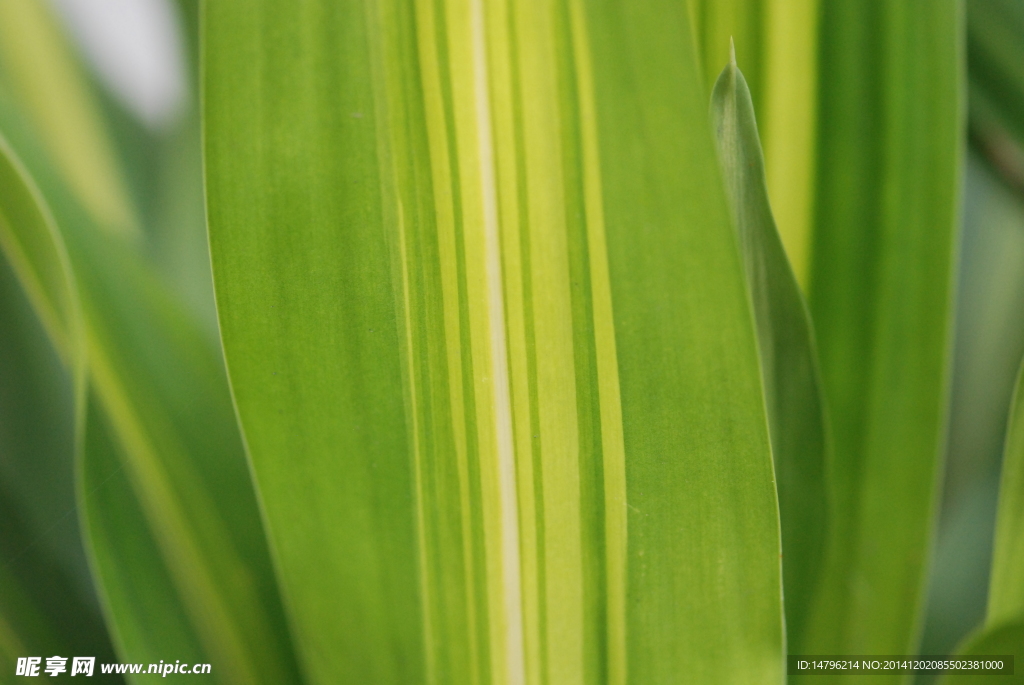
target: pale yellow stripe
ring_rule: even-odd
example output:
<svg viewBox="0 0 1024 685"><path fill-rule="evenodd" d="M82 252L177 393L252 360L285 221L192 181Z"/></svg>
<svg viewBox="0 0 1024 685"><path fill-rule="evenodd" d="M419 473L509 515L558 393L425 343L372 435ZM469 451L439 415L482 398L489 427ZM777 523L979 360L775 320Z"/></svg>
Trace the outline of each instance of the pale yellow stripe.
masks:
<svg viewBox="0 0 1024 685"><path fill-rule="evenodd" d="M473 561L472 510L470 496L467 425L463 385L465 376L462 354L455 216L453 202L453 189L440 67L436 41L435 6L433 0L419 0L416 4L416 23L427 130L439 255L446 351L449 377L449 394L460 497L460 517L463 546L463 564L467 585L467 622L469 629L469 654L473 683L477 682L480 665L480 646L477 639L482 621L487 618L480 615L473 591L480 579L477 575Z"/></svg>
<svg viewBox="0 0 1024 685"><path fill-rule="evenodd" d="M802 286L806 287L809 274L810 240L813 212L814 178L816 171L815 145L817 74L817 0L769 0L766 5L767 29L765 37L766 53L763 124L766 173L772 209L782 240L796 276Z"/></svg>
<svg viewBox="0 0 1024 685"><path fill-rule="evenodd" d="M481 183L487 288L496 455L499 484L501 550L507 679L508 685L523 685L525 678L521 584L516 476L503 290L494 153L490 107L483 0L471 0L475 107L478 141L478 158Z"/></svg>
<svg viewBox="0 0 1024 685"><path fill-rule="evenodd" d="M428 553L424 504L423 457L420 439L420 422L418 400L416 358L412 331L411 310L412 306L409 289L409 259L406 242L404 209L399 199L398 204L398 225L402 280L404 321L408 382L409 391L407 397L409 404L408 414L411 418L411 430L414 458L414 471L416 511L416 524L421 602L423 617L424 643L427 685L433 685L437 681L436 650L433 632L433 604L431 598L430 568L427 558Z"/></svg>
<svg viewBox="0 0 1024 685"><path fill-rule="evenodd" d="M255 666L240 635L231 610L223 596L223 590L209 574L205 556L193 532L192 527L159 456L153 439L137 413L109 359L93 331L87 327L86 335L91 383L119 442L127 456L125 465L140 504L155 535L164 561L186 607L192 623L202 640L211 647L211 655L223 660L226 682L242 684L256 682ZM212 503L200 508L207 513L202 516L209 534L219 527ZM182 454L182 449L174 444L168 431L162 431L160 443L166 451ZM218 551L228 555L230 536L223 530L216 536L225 542ZM271 640L269 627L249 625L262 628L263 640ZM184 468L184 458L176 457L179 468ZM245 568L242 563L230 563L231 568ZM246 619L257 620L253 611ZM193 492L193 504L199 493Z"/></svg>
<svg viewBox="0 0 1024 685"><path fill-rule="evenodd" d="M490 1L486 14L489 52L489 66L494 133L495 163L499 193L499 216L501 232L510 382L515 447L520 545L524 670L526 683L540 683L540 596L538 560L537 495L534 488L533 435L531 420L530 388L524 299L523 258L521 251L521 220L519 202L518 157L515 138L515 105L513 93L513 70L509 26L511 6L506 0Z"/></svg>
<svg viewBox="0 0 1024 685"><path fill-rule="evenodd" d="M520 48L518 56L523 95L522 125L524 134L531 277L533 285L532 305L537 365L537 393L545 523L545 582L548 683L563 685L582 685L584 674L584 600L579 459L580 455L574 352L573 318L569 252L565 211L566 203L562 164L562 138L554 23L556 8L553 0L525 0L515 5L515 20Z"/></svg>
<svg viewBox="0 0 1024 685"><path fill-rule="evenodd" d="M471 351L473 361L476 418L488 596L491 678L494 685L519 685L524 679L520 574L514 455L503 300L498 221L483 8L481 0L454 0L445 3L450 66L459 166Z"/></svg>
<svg viewBox="0 0 1024 685"><path fill-rule="evenodd" d="M399 167L411 163L411 151L406 129L393 123L407 116L400 74L401 57L396 32L385 28L395 26L396 18L392 16L396 8L390 3L381 3L365 0L364 9L369 35L381 38L368 41L374 85L374 105L385 225L394 225L396 233L386 235L390 243L397 242L397 250L391 248L392 276L397 297L399 337L403 342L401 353L403 364L404 397L413 452L413 470L419 589L422 616L426 685L435 685L437 680L435 622L435 599L432 595L432 575L428 560L428 546L423 467L423 446L421 442L417 358L414 341L410 287L412 263L409 259L405 210Z"/></svg>
<svg viewBox="0 0 1024 685"><path fill-rule="evenodd" d="M613 311L603 209L596 107L594 97L594 86L583 0L570 0L571 21L581 123L585 198L595 333L596 360L600 401L604 471L608 612L608 685L625 685L627 678L626 640L627 534L625 456Z"/></svg>

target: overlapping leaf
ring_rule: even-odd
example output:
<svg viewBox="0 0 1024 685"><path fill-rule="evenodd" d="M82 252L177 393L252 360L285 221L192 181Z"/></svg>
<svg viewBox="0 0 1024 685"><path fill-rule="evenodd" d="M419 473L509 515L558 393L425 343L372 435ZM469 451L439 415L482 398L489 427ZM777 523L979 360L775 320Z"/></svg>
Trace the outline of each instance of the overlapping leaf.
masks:
<svg viewBox="0 0 1024 685"><path fill-rule="evenodd" d="M74 515L73 458L77 441L75 427L84 399L84 353L77 290L60 237L39 194L4 139L0 138L0 291L0 310L4 324L0 334L0 463L0 510L0 546L4 556L0 571L0 663L6 673L14 673L16 659L33 654L90 654L109 658L110 650L93 597Z"/></svg>
<svg viewBox="0 0 1024 685"><path fill-rule="evenodd" d="M777 228L798 281L806 288L808 277L814 206L819 78L818 80L820 2L816 0L689 0L693 29L709 93L722 66L728 62L732 44L749 85L764 152L768 186Z"/></svg>
<svg viewBox="0 0 1024 685"><path fill-rule="evenodd" d="M1021 556L1024 551L1024 364L1018 374L1010 410L1003 462L987 612L985 622L957 651L959 656L1014 655L1019 659L1024 652L1024 567L1021 563ZM981 681L982 675L956 674L945 677L943 685L964 685ZM1015 676L988 676L985 681L998 682L1020 682L1020 665L1015 664Z"/></svg>
<svg viewBox="0 0 1024 685"><path fill-rule="evenodd" d="M810 607L822 570L829 515L827 474L830 452L816 351L808 313L772 217L753 108L745 81L733 58L715 84L711 105L725 181L730 193L755 315L779 500L782 536L787 638L795 644L803 642Z"/></svg>
<svg viewBox="0 0 1024 685"><path fill-rule="evenodd" d="M52 208L67 247L82 309L81 340L88 357L89 411L85 420L79 492L91 556L119 653L124 660L156 662L176 652L189 661L216 661L221 682L285 682L297 679L251 487L220 364L214 348L123 242L98 230L70 194L8 99L0 100L0 127L16 146ZM45 307L34 303L44 323L49 316ZM61 349L60 330L50 334ZM29 280L19 279L31 293Z"/></svg>
<svg viewBox="0 0 1024 685"><path fill-rule="evenodd" d="M1003 461L995 539L994 543L988 608L986 621L990 626L1015 619L1024 618L1024 545L1024 388L1024 365L1017 377L1016 389L1011 403Z"/></svg>
<svg viewBox="0 0 1024 685"><path fill-rule="evenodd" d="M955 232L963 131L960 15L956 2L944 1L918 6L905 2L867 3L841 1L822 4L816 211L809 293L835 445L832 485L834 527L826 580L804 643L790 646L795 653L901 654L915 649L944 445Z"/></svg>

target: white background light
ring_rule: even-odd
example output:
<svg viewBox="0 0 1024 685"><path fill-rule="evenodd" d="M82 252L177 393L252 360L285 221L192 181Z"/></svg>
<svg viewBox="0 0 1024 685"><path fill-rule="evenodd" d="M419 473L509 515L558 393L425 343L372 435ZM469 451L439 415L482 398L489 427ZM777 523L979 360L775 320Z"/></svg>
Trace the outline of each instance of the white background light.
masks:
<svg viewBox="0 0 1024 685"><path fill-rule="evenodd" d="M102 81L120 102L151 128L158 129L170 124L181 110L186 96L185 71L180 19L176 7L168 0L51 0Z"/></svg>

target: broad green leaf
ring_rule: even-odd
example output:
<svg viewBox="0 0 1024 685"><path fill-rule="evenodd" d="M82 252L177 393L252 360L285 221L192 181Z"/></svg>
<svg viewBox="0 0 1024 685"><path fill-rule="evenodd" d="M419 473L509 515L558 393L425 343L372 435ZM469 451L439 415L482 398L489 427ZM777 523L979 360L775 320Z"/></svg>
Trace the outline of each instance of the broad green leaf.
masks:
<svg viewBox="0 0 1024 685"><path fill-rule="evenodd" d="M947 408L952 271L963 143L961 18L958 3L948 0L922 4L842 0L822 4L816 210L809 298L816 331L835 449L832 483L835 510L828 570L804 644L790 647L794 654L906 654L915 650L943 451Z"/></svg>
<svg viewBox="0 0 1024 685"><path fill-rule="evenodd" d="M1024 388L1024 365L1018 375L1009 415L1001 478L986 622L989 626L1024 617Z"/></svg>
<svg viewBox="0 0 1024 685"><path fill-rule="evenodd" d="M965 642L957 651L957 656L966 658L975 657L985 657L999 655L1014 655L1014 675L990 675L963 673L946 674L938 681L940 685L1001 685L1024 682L1024 670L1021 666L1021 661L1024 657L1024 620L1018 618L1010 622L998 623L980 630L969 638Z"/></svg>
<svg viewBox="0 0 1024 685"><path fill-rule="evenodd" d="M71 49L47 3L16 1L0 3L0 66L12 90L16 92L46 148L66 180L69 187L100 227L115 232L129 234L138 231L138 222L116 160L116 155L97 104L82 75Z"/></svg>
<svg viewBox="0 0 1024 685"><path fill-rule="evenodd" d="M0 126L14 141L57 218L79 288L90 392L79 486L92 560L119 652L125 661L160 660L175 648L190 656L199 642L219 682L293 682L298 679L266 549L258 511L217 350L122 240L99 230L63 184L7 100L0 100ZM141 519L124 522L110 511L141 513Z"/></svg>
<svg viewBox="0 0 1024 685"><path fill-rule="evenodd" d="M224 347L234 395L266 517L268 531L304 672L312 683L406 683L426 681L413 466L408 433L387 238L382 222L381 168L376 137L377 120L367 35L370 18L363 3L308 2L301 5L232 1L205 4L203 19L205 170L212 259ZM484 573L478 564L469 563L467 573Z"/></svg>
<svg viewBox="0 0 1024 685"><path fill-rule="evenodd" d="M359 4L210 3L205 6L203 95L208 215L220 322L231 381L305 671L315 683L669 683L684 673L701 682L780 682L783 648L778 519L754 328L684 4L563 1L497 2L424 0Z"/></svg>
<svg viewBox="0 0 1024 685"><path fill-rule="evenodd" d="M780 508L787 636L793 644L801 644L814 591L822 570L829 512L826 472L829 449L819 370L809 315L772 218L753 107L743 75L732 60L717 81L712 96L712 120L716 126L719 153L739 235L755 317Z"/></svg>

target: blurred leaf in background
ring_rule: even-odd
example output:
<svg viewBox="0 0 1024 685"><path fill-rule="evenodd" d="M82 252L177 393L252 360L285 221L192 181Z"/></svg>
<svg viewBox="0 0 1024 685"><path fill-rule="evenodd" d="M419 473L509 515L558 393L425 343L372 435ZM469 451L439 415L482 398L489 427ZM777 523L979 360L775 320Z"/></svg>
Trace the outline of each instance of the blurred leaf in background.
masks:
<svg viewBox="0 0 1024 685"><path fill-rule="evenodd" d="M963 142L962 24L959 4L952 0L922 4L836 0L819 4L738 0L694 2L689 4L706 73L724 60L729 35L735 38L738 64L750 77L752 97L765 147L767 183L784 245L810 304L833 443L824 469L829 505L829 547L815 599L792 598L787 604L790 653L904 653L916 647L939 497L938 486L944 460L958 204ZM790 612L805 600L810 604L806 621ZM811 532L798 527L782 534L802 541Z"/></svg>
<svg viewBox="0 0 1024 685"><path fill-rule="evenodd" d="M75 513L74 455L81 438L79 421L84 408L84 348L77 288L62 242L38 192L0 137L0 252L6 257L0 264L0 313L5 324L0 330L0 511L0 664L10 675L17 659L32 650L48 650L52 653L94 653L102 659L112 655L92 588Z"/></svg>
<svg viewBox="0 0 1024 685"><path fill-rule="evenodd" d="M114 645L122 661L156 662L165 658L218 663L218 682L290 682L298 678L271 570L260 518L230 400L212 320L212 296L202 214L195 98L191 119L171 110L163 122L143 108L138 122L84 73L52 13L40 3L6 3L8 24L32 36L4 41L0 126L15 150L5 150L8 163L27 165L11 178L31 176L42 190L36 198L44 215L51 208L78 287L75 295L83 317L81 340L87 358L88 406L71 417L79 419L79 512L87 549ZM155 27L180 42L171 4L158 3L166 17ZM93 147L73 154L62 141L65 135L79 136ZM135 207L130 224L112 206L111 196ZM121 161L135 183L121 184L122 171L104 160ZM54 482L70 477L70 451ZM74 519L74 498L66 499L66 513ZM70 98L51 108L47 103L59 97ZM175 114L182 123L179 132L172 125Z"/></svg>
<svg viewBox="0 0 1024 685"><path fill-rule="evenodd" d="M1014 192L976 152L968 159L958 304L958 321L950 432L950 453L946 472L942 512L930 598L930 613L922 645L923 653L946 654L983 618L1001 459L1014 374L1024 350L1024 248L1024 198Z"/></svg>
<svg viewBox="0 0 1024 685"><path fill-rule="evenodd" d="M957 297L957 321L948 460L922 653L949 654L985 617L1000 477L1013 383L1024 349L1024 144L1024 4L1011 0L970 0L966 2L970 153L967 160Z"/></svg>

